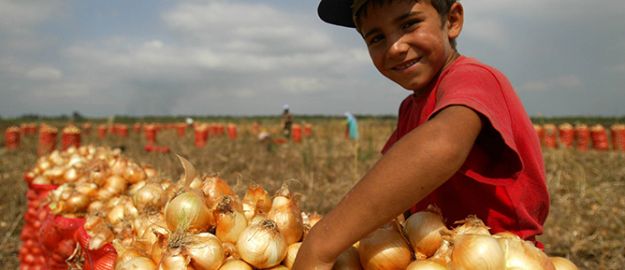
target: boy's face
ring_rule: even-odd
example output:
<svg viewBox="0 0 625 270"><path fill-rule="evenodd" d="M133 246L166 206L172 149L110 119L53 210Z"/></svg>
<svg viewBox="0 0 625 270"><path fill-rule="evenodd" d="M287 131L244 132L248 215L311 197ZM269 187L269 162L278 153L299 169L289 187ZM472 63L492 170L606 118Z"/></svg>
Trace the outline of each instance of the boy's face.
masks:
<svg viewBox="0 0 625 270"><path fill-rule="evenodd" d="M407 89L417 91L426 87L437 74L449 63L454 60L457 55L449 40L456 37L459 33L458 29L443 27L439 14L428 1L423 0L419 1L391 1L380 6L376 5L367 6L366 15L359 18L358 28L368 47L369 53L374 65L383 75Z"/></svg>

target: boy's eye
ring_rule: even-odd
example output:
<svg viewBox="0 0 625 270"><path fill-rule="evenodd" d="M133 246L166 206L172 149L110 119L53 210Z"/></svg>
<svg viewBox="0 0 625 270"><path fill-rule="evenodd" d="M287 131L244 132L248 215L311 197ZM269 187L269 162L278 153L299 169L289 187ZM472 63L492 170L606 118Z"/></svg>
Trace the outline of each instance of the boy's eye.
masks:
<svg viewBox="0 0 625 270"><path fill-rule="evenodd" d="M380 34L376 35L374 35L369 38L367 42L368 45L372 45L377 43L383 40L384 36Z"/></svg>
<svg viewBox="0 0 625 270"><path fill-rule="evenodd" d="M414 20L409 20L405 22L400 25L401 29L406 30L408 30L412 28L417 25L420 21L419 20L413 19Z"/></svg>

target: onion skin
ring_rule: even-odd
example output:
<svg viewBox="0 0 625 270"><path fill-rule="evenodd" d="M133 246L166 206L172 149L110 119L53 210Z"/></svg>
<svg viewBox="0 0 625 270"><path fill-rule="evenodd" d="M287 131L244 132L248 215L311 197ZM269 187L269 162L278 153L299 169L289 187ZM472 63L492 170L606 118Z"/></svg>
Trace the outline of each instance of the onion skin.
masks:
<svg viewBox="0 0 625 270"><path fill-rule="evenodd" d="M436 262L435 262L428 260L423 260L419 261L414 261L407 266L406 270L446 270L449 269L445 266Z"/></svg>
<svg viewBox="0 0 625 270"><path fill-rule="evenodd" d="M201 233L190 236L190 243L184 245L184 249L190 258L191 260L191 266L193 266L195 270L217 270L223 264L225 257L221 241L216 237L209 233Z"/></svg>
<svg viewBox="0 0 625 270"><path fill-rule="evenodd" d="M411 215L406 221L404 229L410 243L414 249L417 260L424 259L432 256L441 245L443 240L440 231L446 228L441 215L440 214L428 211L421 211Z"/></svg>
<svg viewBox="0 0 625 270"><path fill-rule="evenodd" d="M250 265L245 262L241 260L235 259L229 259L218 269L221 270L253 270L253 269Z"/></svg>
<svg viewBox="0 0 625 270"><path fill-rule="evenodd" d="M116 263L115 270L154 270L158 269L157 265L150 258L139 256L137 256L120 263Z"/></svg>
<svg viewBox="0 0 625 270"><path fill-rule="evenodd" d="M555 270L553 264L547 255L543 253L540 249L536 248L531 242L525 241L518 237L506 236L502 237L496 238L499 244L504 252L506 261L506 268L513 268L519 270L531 270L536 269L551 270Z"/></svg>
<svg viewBox="0 0 625 270"><path fill-rule="evenodd" d="M557 256L552 256L554 257L550 257L550 259L553 264L555 269L558 270L578 270L577 266L572 262L566 258Z"/></svg>
<svg viewBox="0 0 625 270"><path fill-rule="evenodd" d="M304 232L304 227L301 215L301 211L297 205L296 201L290 198L281 196L277 196L273 201L272 207L267 217L276 222L280 231L284 236L289 245L300 241Z"/></svg>
<svg viewBox="0 0 625 270"><path fill-rule="evenodd" d="M478 234L462 234L456 236L453 240L453 248L451 256L450 268L453 270L469 270L473 269L488 270L499 270L506 269L505 264L505 255L497 241L494 237Z"/></svg>
<svg viewBox="0 0 625 270"><path fill-rule="evenodd" d="M267 214L270 210L272 205L272 201L267 191L260 186L255 184L251 184L248 188L242 200L243 213L249 221L258 213Z"/></svg>
<svg viewBox="0 0 625 270"><path fill-rule="evenodd" d="M213 216L209 209L206 205L202 195L194 191L187 191L173 198L166 206L164 211L165 218L168 228L172 231L182 231L197 232L206 231L210 226L214 224Z"/></svg>
<svg viewBox="0 0 625 270"><path fill-rule="evenodd" d="M236 243L241 233L248 225L247 220L243 214L233 206L234 202L230 196L223 196L213 213L216 221L216 235L221 241L225 242Z"/></svg>
<svg viewBox="0 0 625 270"><path fill-rule="evenodd" d="M271 220L265 220L259 223L251 225L242 232L237 242L237 248L242 259L256 268L269 268L278 265L286 257L287 251L287 244L285 238L280 232L275 222Z"/></svg>
<svg viewBox="0 0 625 270"><path fill-rule="evenodd" d="M300 242L296 242L298 243L294 243L288 246L287 251L287 255L285 259L284 260L284 265L289 269L291 269L294 264L297 254L302 243Z"/></svg>
<svg viewBox="0 0 625 270"><path fill-rule="evenodd" d="M360 263L360 260L357 248L353 246L351 246L341 253L337 258L333 266L332 270L359 270L363 269Z"/></svg>
<svg viewBox="0 0 625 270"><path fill-rule="evenodd" d="M408 244L398 230L394 223L389 223L372 232L364 238L360 240L358 247L358 251L361 264L365 270L384 270L405 269L410 263L412 259L412 255Z"/></svg>

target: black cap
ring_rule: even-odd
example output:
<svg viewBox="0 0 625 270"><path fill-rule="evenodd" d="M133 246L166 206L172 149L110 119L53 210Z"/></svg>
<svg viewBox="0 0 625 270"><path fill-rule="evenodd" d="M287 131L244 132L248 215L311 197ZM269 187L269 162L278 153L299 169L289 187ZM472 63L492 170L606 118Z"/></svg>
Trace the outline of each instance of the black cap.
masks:
<svg viewBox="0 0 625 270"><path fill-rule="evenodd" d="M328 23L346 27L354 28L356 27L353 20L352 15L352 8L353 0L321 0L318 7L318 14L320 18L324 21Z"/></svg>

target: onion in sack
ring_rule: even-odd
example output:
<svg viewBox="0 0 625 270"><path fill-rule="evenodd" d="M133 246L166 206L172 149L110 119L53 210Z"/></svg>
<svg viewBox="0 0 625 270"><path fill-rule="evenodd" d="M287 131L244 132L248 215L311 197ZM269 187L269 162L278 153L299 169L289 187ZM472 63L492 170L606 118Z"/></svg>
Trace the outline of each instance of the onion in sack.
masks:
<svg viewBox="0 0 625 270"><path fill-rule="evenodd" d="M261 186L256 184L248 185L248 188L242 200L243 212L247 219L250 220L258 213L267 213L271 210L272 201L267 191Z"/></svg>
<svg viewBox="0 0 625 270"><path fill-rule="evenodd" d="M505 255L498 242L496 239L490 236L478 234L461 234L455 236L453 240L453 248L451 256L450 268L454 270L470 270L474 269L487 270L499 270L506 269L505 264Z"/></svg>
<svg viewBox="0 0 625 270"><path fill-rule="evenodd" d="M567 259L562 257L555 256L550 258L556 270L578 270L578 269L574 263Z"/></svg>
<svg viewBox="0 0 625 270"><path fill-rule="evenodd" d="M183 246L184 253L191 259L190 263L194 268L196 270L217 270L223 264L225 257L221 241L211 233L206 232L193 235L187 237L186 243Z"/></svg>
<svg viewBox="0 0 625 270"><path fill-rule="evenodd" d="M268 268L278 265L285 257L287 253L287 244L285 238L280 232L277 225L274 221L268 219L259 223L251 225L242 232L237 242L237 248L241 258L256 268Z"/></svg>
<svg viewBox="0 0 625 270"><path fill-rule="evenodd" d="M267 216L271 220L275 221L281 233L284 235L285 239L289 245L300 241L303 235L304 229L301 213L301 211L291 193L286 185L283 185L281 189L276 194L273 200L272 206Z"/></svg>
<svg viewBox="0 0 625 270"><path fill-rule="evenodd" d="M248 225L247 220L243 214L233 206L233 198L227 195L222 197L221 201L218 203L216 208L213 213L215 218L216 226L216 230L215 234L221 241L225 242L236 243L241 233Z"/></svg>
<svg viewBox="0 0 625 270"><path fill-rule="evenodd" d="M398 269L405 269L410 263L413 256L408 244L397 227L399 225L394 221L384 225L372 232L364 238L359 241L358 251L361 264L364 269L372 270L379 269L389 270Z"/></svg>
<svg viewBox="0 0 625 270"><path fill-rule="evenodd" d="M404 227L407 237L415 252L415 255L418 261L432 256L441 245L443 239L440 230L446 228L439 210L430 206L427 210L418 212L413 214L407 219Z"/></svg>
<svg viewBox="0 0 625 270"><path fill-rule="evenodd" d="M506 264L506 268L513 268L519 270L532 270L536 269L551 270L556 270L548 256L542 251L534 246L531 242L522 240L519 236L507 236L499 237L495 236L505 254Z"/></svg>
<svg viewBox="0 0 625 270"><path fill-rule="evenodd" d="M447 270L447 267L437 262L432 261L428 260L418 260L411 263L410 263L406 269L407 270Z"/></svg>
<svg viewBox="0 0 625 270"><path fill-rule="evenodd" d="M203 196L199 191L189 189L178 195L168 202L164 211L165 220L169 228L172 232L179 231L184 231L195 232L206 231L214 222L212 213L207 206ZM191 163L180 156L178 156L183 166L185 173L183 180L185 189L193 178L195 177L195 169Z"/></svg>

